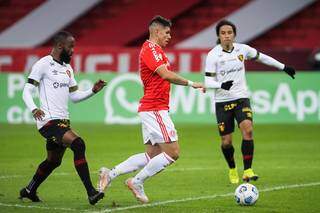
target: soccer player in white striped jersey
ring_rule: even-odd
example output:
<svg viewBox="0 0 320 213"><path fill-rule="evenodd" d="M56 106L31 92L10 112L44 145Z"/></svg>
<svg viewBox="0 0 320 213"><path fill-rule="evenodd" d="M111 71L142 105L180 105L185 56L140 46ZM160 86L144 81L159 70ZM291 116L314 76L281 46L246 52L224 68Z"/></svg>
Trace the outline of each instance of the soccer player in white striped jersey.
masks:
<svg viewBox="0 0 320 213"><path fill-rule="evenodd" d="M295 69L291 68L269 56L268 56L245 44L235 43L236 27L231 21L223 20L216 25L216 33L218 37L218 45L213 48L207 55L205 69L205 85L207 89L215 89L215 101L217 122L219 131L221 138L221 149L229 167L229 176L230 182L235 184L239 182L239 178L234 158L234 149L232 143L232 134L234 131L235 121L236 119L242 135L242 143L241 148L243 159L244 169L242 181L258 180L258 175L253 172L252 163L254 150L252 112L250 104L249 95L245 75L245 60L255 60L262 63L276 68L285 72L294 79Z"/></svg>

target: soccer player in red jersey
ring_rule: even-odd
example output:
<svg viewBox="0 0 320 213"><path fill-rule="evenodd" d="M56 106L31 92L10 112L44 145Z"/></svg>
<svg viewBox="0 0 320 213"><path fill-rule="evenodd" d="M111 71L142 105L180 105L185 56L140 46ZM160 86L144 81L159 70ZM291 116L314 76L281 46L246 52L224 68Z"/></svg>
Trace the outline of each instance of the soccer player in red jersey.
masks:
<svg viewBox="0 0 320 213"><path fill-rule="evenodd" d="M180 150L178 142L178 137L177 132L171 119L168 112L169 108L170 83L186 86L190 86L196 89L204 89L203 83L193 82L182 77L171 71L169 61L162 48L168 44L171 38L170 31L171 21L159 16L155 16L151 21L149 25L149 40L145 41L141 49L139 57L139 66L141 79L144 87L144 96L141 98L138 110L142 123L142 129L143 139L146 149L145 153L136 154L130 157L110 170L104 167L100 168L99 181L99 189L102 191L109 186L111 181L118 176L138 170L142 168L133 178L127 179L125 183L139 201L143 203L150 201L144 192L143 182L158 173L174 162L178 159Z"/></svg>

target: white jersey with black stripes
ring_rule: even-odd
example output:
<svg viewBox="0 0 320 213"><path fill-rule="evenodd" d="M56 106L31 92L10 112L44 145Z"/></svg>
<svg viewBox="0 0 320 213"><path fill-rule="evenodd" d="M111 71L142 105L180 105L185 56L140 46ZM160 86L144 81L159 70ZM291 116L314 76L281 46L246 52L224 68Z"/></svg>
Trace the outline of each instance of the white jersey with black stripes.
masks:
<svg viewBox="0 0 320 213"><path fill-rule="evenodd" d="M51 55L47 55L39 60L34 64L28 77L28 82L34 84L39 84L40 109L45 113L45 117L40 121L37 120L37 125L38 129L39 129L50 120L59 119L69 119L68 105L69 93L69 88L76 87L77 83L74 77L73 69L70 65L65 63L61 64L54 60Z"/></svg>

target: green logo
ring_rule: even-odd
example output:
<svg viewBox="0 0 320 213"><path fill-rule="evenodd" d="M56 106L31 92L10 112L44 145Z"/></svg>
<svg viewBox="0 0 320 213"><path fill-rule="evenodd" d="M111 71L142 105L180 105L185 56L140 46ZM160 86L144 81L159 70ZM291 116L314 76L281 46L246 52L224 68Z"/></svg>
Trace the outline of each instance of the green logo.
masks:
<svg viewBox="0 0 320 213"><path fill-rule="evenodd" d="M136 124L140 123L140 119L137 112L140 98L141 98L143 93L142 88L142 84L140 79L138 75L134 74L124 74L126 75L121 75L114 78L108 83L104 97L104 103L106 112L105 123L112 124Z"/></svg>

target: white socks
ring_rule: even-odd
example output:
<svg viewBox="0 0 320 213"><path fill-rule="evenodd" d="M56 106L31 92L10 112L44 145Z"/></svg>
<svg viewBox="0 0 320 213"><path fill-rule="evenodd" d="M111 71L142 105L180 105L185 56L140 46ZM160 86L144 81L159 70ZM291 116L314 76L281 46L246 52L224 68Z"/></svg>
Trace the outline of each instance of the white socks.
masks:
<svg viewBox="0 0 320 213"><path fill-rule="evenodd" d="M120 175L125 174L136 171L137 170L145 166L149 162L150 158L147 153L140 153L130 157L126 160L114 167L109 173L111 180Z"/></svg>
<svg viewBox="0 0 320 213"><path fill-rule="evenodd" d="M161 153L150 160L146 166L133 178L133 183L143 183L147 178L152 176L163 170L165 167L174 162L174 160L168 155L164 152Z"/></svg>

